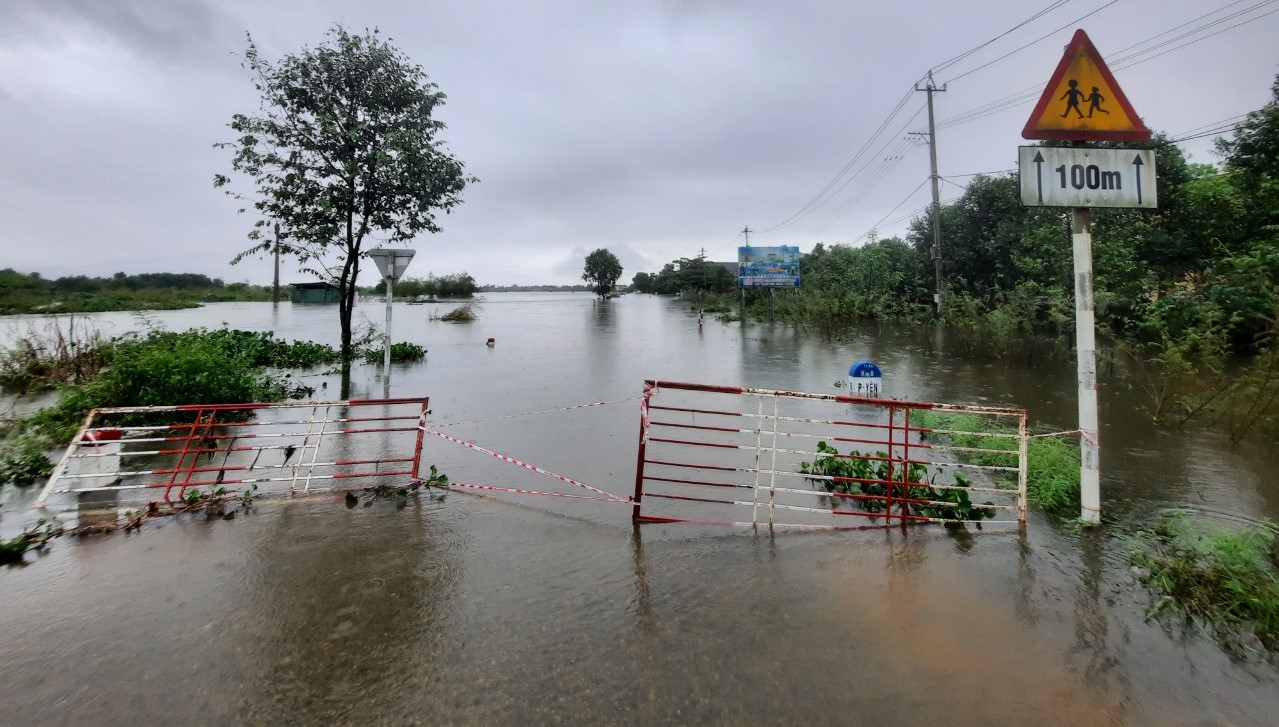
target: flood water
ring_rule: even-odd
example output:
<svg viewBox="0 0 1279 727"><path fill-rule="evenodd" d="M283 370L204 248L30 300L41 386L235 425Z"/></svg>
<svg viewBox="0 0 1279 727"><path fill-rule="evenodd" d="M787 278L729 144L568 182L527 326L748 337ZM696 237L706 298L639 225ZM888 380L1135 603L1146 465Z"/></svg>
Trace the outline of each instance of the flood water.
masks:
<svg viewBox="0 0 1279 727"><path fill-rule="evenodd" d="M1279 709L1279 670L1267 662L1235 660L1196 630L1144 618L1150 599L1129 571L1121 531L1179 506L1227 519L1279 518L1279 448L1261 439L1235 445L1210 430L1154 430L1135 391L1116 372L1101 382L1103 507L1112 523L1091 533L1032 514L1026 530L953 535L942 529L796 532L631 523L629 506L453 491L446 499L347 508L340 497L268 498L230 522L178 517L151 521L137 534L58 541L24 567L0 569L0 724L898 724L1273 724ZM427 346L427 362L393 368L391 396L429 396L433 419L456 436L624 496L633 488L641 386L645 378L833 393L854 360L871 359L884 369L887 394L908 399L1024 407L1041 430L1074 428L1074 357L1058 350L1001 358L933 332L871 326L836 344L780 326L704 323L682 302L638 294L598 305L586 294L493 294L478 309L480 320L457 326L427 319L451 306L396 304L393 337ZM275 330L280 337L335 341L335 308L216 303L202 309L151 314L152 324L176 329L217 325ZM427 442L423 457L457 481L532 484L526 471L441 440ZM33 522L34 490L0 489L0 532ZM375 366L356 368L355 397L380 397L384 385ZM140 327L131 314L90 317L109 336ZM0 319L0 340L8 341L38 319ZM335 381L313 377L318 398L337 398ZM381 322L383 308L371 301L356 316ZM526 414L604 400L597 407Z"/></svg>

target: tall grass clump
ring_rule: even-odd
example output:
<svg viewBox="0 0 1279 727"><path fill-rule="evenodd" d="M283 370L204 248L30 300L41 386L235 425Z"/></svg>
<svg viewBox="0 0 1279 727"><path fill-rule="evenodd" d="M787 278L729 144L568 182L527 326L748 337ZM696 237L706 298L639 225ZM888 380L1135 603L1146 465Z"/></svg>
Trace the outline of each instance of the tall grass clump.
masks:
<svg viewBox="0 0 1279 727"><path fill-rule="evenodd" d="M73 315L68 320L65 330L58 318L50 318L43 328L32 326L11 347L0 349L0 388L9 393L22 394L51 389L61 384L76 384L94 377L109 364L112 350L111 343L82 323L78 325Z"/></svg>
<svg viewBox="0 0 1279 727"><path fill-rule="evenodd" d="M1279 652L1279 527L1270 522L1237 530L1175 514L1150 531L1144 531L1135 536L1131 561L1144 585L1160 598L1151 612L1156 615L1170 608L1179 609L1189 621L1207 630L1233 650L1249 652L1252 640L1271 652Z"/></svg>
<svg viewBox="0 0 1279 727"><path fill-rule="evenodd" d="M261 401L276 401L314 391L294 384L288 375L269 375L262 372L256 356L239 344L243 341L222 331L211 332L198 329L181 333L154 332L143 338L126 338L115 341L111 365L97 377L81 385L64 389L55 405L35 412L25 424L49 444L60 445L71 439L85 415L93 408L121 406L151 406L183 404L242 403Z"/></svg>
<svg viewBox="0 0 1279 727"><path fill-rule="evenodd" d="M1039 437L1029 439L1027 469L1027 499L1044 511L1060 513L1078 509L1080 502L1079 464L1080 452L1078 443L1059 437ZM929 429L950 430L945 433L925 433L925 437L963 448L1008 450L1008 454L987 452L955 452L962 462L986 466L1018 466L1016 440L990 434L1015 434L1017 429L971 414L950 415L928 411L912 412L912 425Z"/></svg>

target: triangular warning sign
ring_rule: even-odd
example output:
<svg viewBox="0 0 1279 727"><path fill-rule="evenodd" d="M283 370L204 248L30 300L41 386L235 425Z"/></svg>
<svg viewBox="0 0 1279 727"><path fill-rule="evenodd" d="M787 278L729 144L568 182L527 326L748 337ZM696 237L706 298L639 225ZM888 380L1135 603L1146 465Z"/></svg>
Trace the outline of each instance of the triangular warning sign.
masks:
<svg viewBox="0 0 1279 727"><path fill-rule="evenodd" d="M1023 138L1089 141L1144 141L1150 138L1150 133L1134 110L1085 32L1078 28L1022 132Z"/></svg>

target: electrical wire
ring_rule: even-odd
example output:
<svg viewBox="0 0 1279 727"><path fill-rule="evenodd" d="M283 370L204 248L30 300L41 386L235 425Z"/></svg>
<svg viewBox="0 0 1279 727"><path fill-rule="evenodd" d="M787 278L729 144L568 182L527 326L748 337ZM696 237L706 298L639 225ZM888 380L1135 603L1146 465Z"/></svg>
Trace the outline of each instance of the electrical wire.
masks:
<svg viewBox="0 0 1279 727"><path fill-rule="evenodd" d="M1255 21L1279 11L1279 9L1261 14L1201 37L1191 39L1143 59L1139 56L1163 47L1169 43L1184 39L1227 20L1233 19L1267 6L1279 0L1265 0L1222 18L1203 23L1177 37L1141 51L1124 54L1169 34L1227 10L1247 0L1236 1L1199 16L1119 50L1119 57L1112 70L1121 70L1162 56L1227 31ZM1036 86L1023 89L962 112L937 123L936 129L949 128L981 119L1022 105L1040 95L1042 89Z"/></svg>
<svg viewBox="0 0 1279 727"><path fill-rule="evenodd" d="M923 186L929 182L929 178L926 177L909 193L878 221L872 225L868 231L849 241L854 242L870 235L903 205L913 197Z"/></svg>
<svg viewBox="0 0 1279 727"><path fill-rule="evenodd" d="M1105 4L1043 35L1038 38L981 65L950 78L945 82L948 84L984 69L1021 51L1031 47L1074 25L1119 2L1119 0L1111 0Z"/></svg>
<svg viewBox="0 0 1279 727"><path fill-rule="evenodd" d="M872 189L907 154L911 145L910 140L901 137L906 128L922 113L926 106L922 104L874 155L881 160L880 164L861 185L854 189L834 211L810 233L810 239L819 235L836 220L844 215ZM832 197L848 187L872 162L868 161L851 177L842 184L832 193ZM894 147L884 155L890 146Z"/></svg>
<svg viewBox="0 0 1279 727"><path fill-rule="evenodd" d="M933 67L932 72L940 72L1021 28L1071 1L1072 0L1055 0L1051 4L1009 29L989 40L976 46Z"/></svg>
<svg viewBox="0 0 1279 727"><path fill-rule="evenodd" d="M804 205L799 210L783 221L772 226L756 231L761 234L775 231L796 221L806 216L826 202L837 192L831 192L844 176L862 157L898 115L907 103L914 91L913 85L899 100L887 116L854 154L852 158L841 168L827 184Z"/></svg>

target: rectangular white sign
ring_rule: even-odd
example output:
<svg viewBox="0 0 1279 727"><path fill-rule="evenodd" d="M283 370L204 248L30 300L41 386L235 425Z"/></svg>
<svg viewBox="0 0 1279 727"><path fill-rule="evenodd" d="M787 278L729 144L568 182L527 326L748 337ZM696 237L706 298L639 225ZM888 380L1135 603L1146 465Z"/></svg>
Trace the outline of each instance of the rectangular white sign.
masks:
<svg viewBox="0 0 1279 727"><path fill-rule="evenodd" d="M1028 146L1019 148L1019 167L1022 204L1029 206L1136 208L1157 208L1155 157L1153 149L1124 149Z"/></svg>

